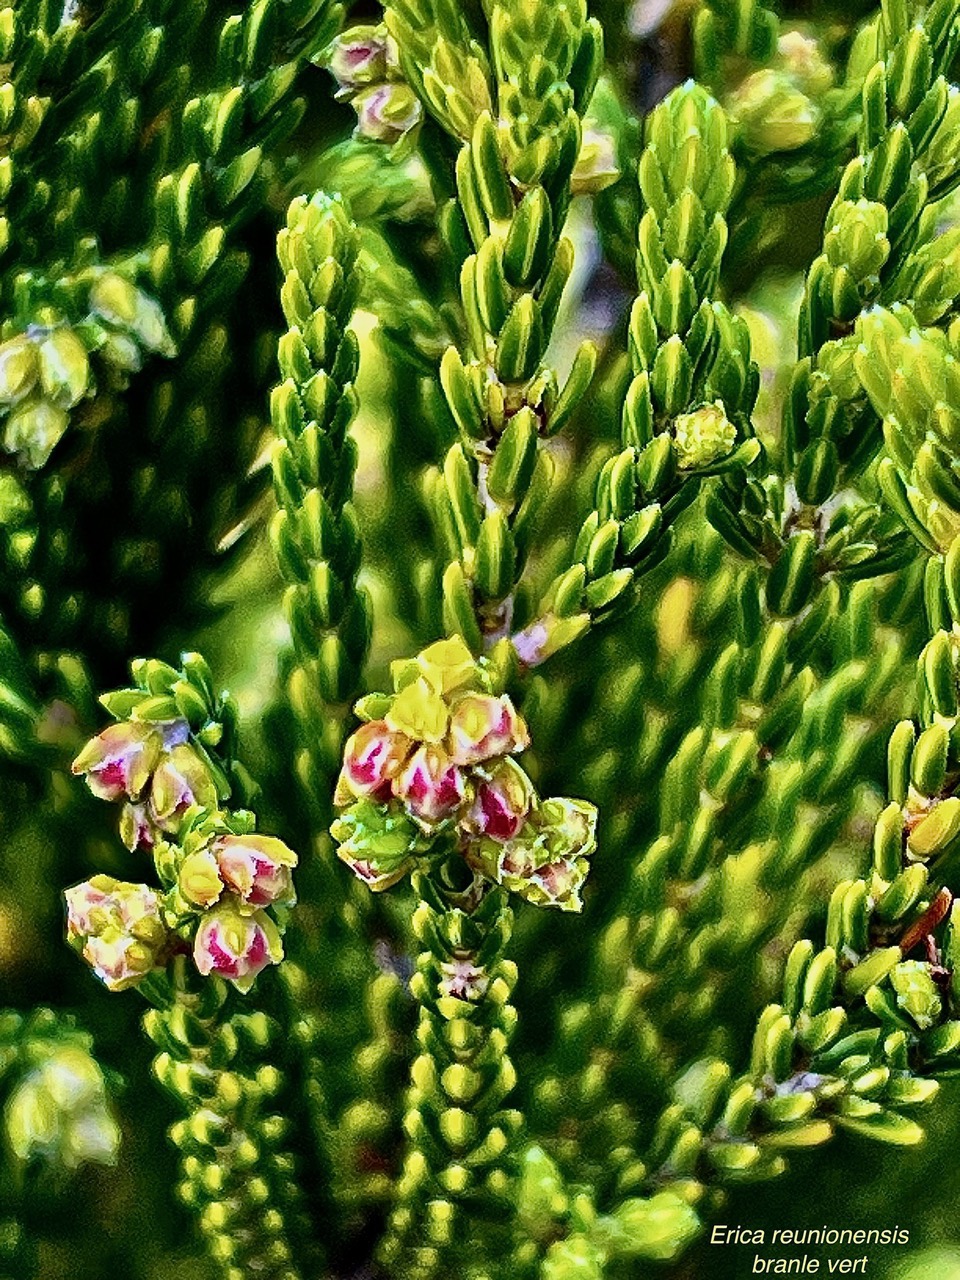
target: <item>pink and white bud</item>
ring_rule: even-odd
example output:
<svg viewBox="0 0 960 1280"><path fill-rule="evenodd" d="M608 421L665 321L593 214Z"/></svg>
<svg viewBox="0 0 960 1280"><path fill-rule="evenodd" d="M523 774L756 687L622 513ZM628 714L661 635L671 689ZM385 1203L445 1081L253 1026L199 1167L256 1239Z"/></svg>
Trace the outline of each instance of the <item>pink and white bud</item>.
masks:
<svg viewBox="0 0 960 1280"><path fill-rule="evenodd" d="M159 941L166 931L160 922L158 894L147 885L120 881L108 875L98 875L65 891L68 938L72 940L100 932L108 928L122 928L148 941Z"/></svg>
<svg viewBox="0 0 960 1280"><path fill-rule="evenodd" d="M64 894L67 910L67 941L81 940L103 928L119 925L121 920L110 890L115 882L110 877L98 876L92 880L84 882L66 890Z"/></svg>
<svg viewBox="0 0 960 1280"><path fill-rule="evenodd" d="M585 859L563 859L557 862L543 863L515 877L504 864L501 883L535 905L555 907L563 911L580 912L582 908L581 890L588 874L588 865Z"/></svg>
<svg viewBox="0 0 960 1280"><path fill-rule="evenodd" d="M292 904L295 900L292 881L291 870L298 863L297 855L278 838L258 835L228 835L215 840L212 849L223 883L248 906L260 907L275 903Z"/></svg>
<svg viewBox="0 0 960 1280"><path fill-rule="evenodd" d="M346 30L333 42L326 59L326 64L342 90L351 91L384 81L387 75L387 49L386 30L383 26L359 25Z"/></svg>
<svg viewBox="0 0 960 1280"><path fill-rule="evenodd" d="M521 751L529 745L529 735L525 724L507 695L495 696L476 693L468 693L458 698L452 710L447 741L448 755L456 765L476 764L500 756Z"/></svg>
<svg viewBox="0 0 960 1280"><path fill-rule="evenodd" d="M218 800L217 792L209 770L195 749L187 743L174 745L171 750L163 755L154 772L150 792L150 812L158 827L164 832L176 834L184 813L195 803L207 808L215 808Z"/></svg>
<svg viewBox="0 0 960 1280"><path fill-rule="evenodd" d="M498 882L538 906L552 906L562 910L579 912L582 908L581 892L589 870L588 858L596 846L597 808L586 801L557 797L542 801L535 820L523 837L505 845L499 864Z"/></svg>
<svg viewBox="0 0 960 1280"><path fill-rule="evenodd" d="M139 850L151 851L162 833L153 820L146 803L135 803L126 802L122 809L119 824L119 834L125 846L132 852Z"/></svg>
<svg viewBox="0 0 960 1280"><path fill-rule="evenodd" d="M127 934L112 930L103 934L89 938L83 947L82 953L96 975L110 991L120 991L135 986L155 968L155 953L148 945Z"/></svg>
<svg viewBox="0 0 960 1280"><path fill-rule="evenodd" d="M231 982L242 992L248 991L259 973L270 964L279 963L283 956L282 942L276 925L264 911L257 911L252 914L243 914L236 905L228 901L216 907L202 918L194 942L194 959L198 970L203 976L215 975Z"/></svg>
<svg viewBox="0 0 960 1280"><path fill-rule="evenodd" d="M489 986L489 976L486 970L475 965L470 958L456 958L451 962L441 962L440 967L442 977L438 985L441 996L449 996L468 1002L476 1002L483 998Z"/></svg>
<svg viewBox="0 0 960 1280"><path fill-rule="evenodd" d="M404 766L412 747L411 739L393 730L383 720L375 720L362 725L348 740L345 747L343 765L333 801L337 807L345 807L355 799L369 797L382 804L391 796L391 783Z"/></svg>
<svg viewBox="0 0 960 1280"><path fill-rule="evenodd" d="M577 857L587 857L596 850L596 832L598 813L596 806L589 802L565 797L551 797L541 803L539 816L541 837L545 849L553 860Z"/></svg>
<svg viewBox="0 0 960 1280"><path fill-rule="evenodd" d="M399 82L388 82L369 87L357 94L353 101L358 118L355 136L389 144L396 144L420 124L422 116L422 109L419 99L407 84Z"/></svg>
<svg viewBox="0 0 960 1280"><path fill-rule="evenodd" d="M466 782L462 771L452 763L440 748L424 745L415 752L393 784L393 793L402 801L413 818L428 828L450 817L466 799Z"/></svg>
<svg viewBox="0 0 960 1280"><path fill-rule="evenodd" d="M468 833L500 842L511 841L522 830L535 799L532 783L520 766L511 758L504 758L483 774L478 772L473 800L463 819L463 827Z"/></svg>
<svg viewBox="0 0 960 1280"><path fill-rule="evenodd" d="M398 864L391 864L388 870L379 860L353 856L341 846L338 852L338 856L356 877L373 892L382 892L399 883L411 868L413 861L407 860Z"/></svg>
<svg viewBox="0 0 960 1280"><path fill-rule="evenodd" d="M125 796L133 801L139 798L160 758L163 745L162 736L152 724L136 721L127 721L112 725L88 742L72 764L72 770L75 775L83 774L91 791L100 798L113 801Z"/></svg>

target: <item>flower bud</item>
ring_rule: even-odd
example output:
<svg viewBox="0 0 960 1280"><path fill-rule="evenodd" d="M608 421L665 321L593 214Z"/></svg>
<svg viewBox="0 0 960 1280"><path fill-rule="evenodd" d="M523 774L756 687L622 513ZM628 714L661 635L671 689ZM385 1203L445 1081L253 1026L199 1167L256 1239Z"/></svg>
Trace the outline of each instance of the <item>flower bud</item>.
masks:
<svg viewBox="0 0 960 1280"><path fill-rule="evenodd" d="M466 794L466 783L461 770L452 764L440 748L424 745L415 752L393 785L394 794L402 801L413 818L428 827L449 818L463 802Z"/></svg>
<svg viewBox="0 0 960 1280"><path fill-rule="evenodd" d="M127 721L112 725L88 742L73 762L72 770L75 775L83 774L91 791L101 799L116 800L124 796L132 800L139 798L160 758L163 745L162 736L153 725L137 721Z"/></svg>
<svg viewBox="0 0 960 1280"><path fill-rule="evenodd" d="M583 133L579 154L571 176L571 189L574 195L592 195L604 190L618 181L621 172L617 161L615 139L610 132L596 128L586 128Z"/></svg>
<svg viewBox="0 0 960 1280"><path fill-rule="evenodd" d="M358 115L356 136L390 144L397 143L419 125L422 117L422 107L412 89L404 83L388 82L365 89L356 96L353 103Z"/></svg>
<svg viewBox="0 0 960 1280"><path fill-rule="evenodd" d="M150 812L158 827L165 832L176 834L183 814L193 805L198 804L206 808L215 808L218 800L216 788L206 765L193 747L184 743L175 746L161 758L154 771L150 793Z"/></svg>
<svg viewBox="0 0 960 1280"><path fill-rule="evenodd" d="M259 835L226 835L214 841L212 851L223 882L245 905L260 907L277 902L292 904L295 900L290 869L297 865L297 855L278 838Z"/></svg>
<svg viewBox="0 0 960 1280"><path fill-rule="evenodd" d="M147 350L169 356L175 354L175 347L166 326L162 310L154 299L115 272L104 272L93 284L90 294L90 309L109 323L132 333Z"/></svg>
<svg viewBox="0 0 960 1280"><path fill-rule="evenodd" d="M537 619L526 628L514 635L512 642L519 661L526 667L536 667L563 648L572 643L588 630L591 624L590 613L584 612L560 618L551 612Z"/></svg>
<svg viewBox="0 0 960 1280"><path fill-rule="evenodd" d="M346 30L334 40L326 57L326 65L339 84L340 89L348 92L385 81L387 73L387 41L385 28L381 25L358 25Z"/></svg>
<svg viewBox="0 0 960 1280"><path fill-rule="evenodd" d="M551 797L541 803L539 814L540 834L543 846L552 860L575 857L587 857L596 850L596 830L598 815L596 806L586 801L562 797Z"/></svg>
<svg viewBox="0 0 960 1280"><path fill-rule="evenodd" d="M387 725L392 729L418 742L440 743L446 734L449 721L449 709L442 695L425 678L420 677L405 685L395 697L385 718Z"/></svg>
<svg viewBox="0 0 960 1280"><path fill-rule="evenodd" d="M811 99L798 89L790 75L766 67L747 77L731 97L729 107L730 116L739 123L743 141L749 149L761 155L782 151L795 150L805 145L814 137L819 121L819 112Z"/></svg>
<svg viewBox="0 0 960 1280"><path fill-rule="evenodd" d="M337 855L371 890L379 892L397 883L414 866L414 856L418 849L418 831L409 817L397 806L379 806L368 800L361 800L346 810L331 826L331 834L338 845Z"/></svg>
<svg viewBox="0 0 960 1280"><path fill-rule="evenodd" d="M923 962L907 960L895 966L890 975L890 980L896 994L898 1006L908 1013L920 1030L927 1030L939 1020L942 1012L942 1001L930 971L929 965Z"/></svg>
<svg viewBox="0 0 960 1280"><path fill-rule="evenodd" d="M692 412L679 415L674 421L673 441L679 467L684 469L704 467L730 453L736 443L736 429L726 416L723 404L719 400L710 405L704 405Z"/></svg>
<svg viewBox="0 0 960 1280"><path fill-rule="evenodd" d="M280 962L283 957L283 948L278 927L264 911L257 911L252 914L244 914L229 900L211 910L201 921L194 942L194 959L198 970L203 976L215 975L232 982L243 993L250 989L256 977L267 965Z"/></svg>
<svg viewBox="0 0 960 1280"><path fill-rule="evenodd" d="M374 720L360 726L345 745L343 765L333 801L339 808L348 805L355 798L371 797L384 803L391 795L391 783L403 767L412 747L410 739L383 720Z"/></svg>
<svg viewBox="0 0 960 1280"><path fill-rule="evenodd" d="M167 931L161 917L158 895L149 886L119 881L109 876L100 875L65 892L67 911L67 939L81 946L82 954L109 990L123 990L141 981L156 965L158 957L167 940Z"/></svg>
<svg viewBox="0 0 960 1280"><path fill-rule="evenodd" d="M469 1002L476 1002L483 998L489 985L489 976L484 968L476 966L470 958L454 958L451 962L440 962L441 979L439 985L440 996L449 996Z"/></svg>
<svg viewBox="0 0 960 1280"><path fill-rule="evenodd" d="M564 798L551 798L542 802L512 838L500 843L486 834L467 847L465 854L468 864L477 872L539 906L553 906L565 911L581 911L581 890L589 870L588 857L596 847L597 809L589 802Z"/></svg>
<svg viewBox="0 0 960 1280"><path fill-rule="evenodd" d="M109 333L99 348L99 356L120 375L126 375L138 372L142 367L143 362L140 349L134 340L126 334L118 333ZM122 385L126 385L125 378Z"/></svg>
<svg viewBox="0 0 960 1280"><path fill-rule="evenodd" d="M778 55L784 71L793 78L804 93L816 96L827 91L833 84L834 74L830 63L823 54L816 38L804 36L800 31L792 30L781 35L778 41Z"/></svg>
<svg viewBox="0 0 960 1280"><path fill-rule="evenodd" d="M462 825L471 834L488 837L499 842L511 841L521 830L534 802L534 792L532 784L524 771L515 761L508 757L501 760L484 775L477 776L473 801L464 817Z"/></svg>
<svg viewBox="0 0 960 1280"><path fill-rule="evenodd" d="M25 335L19 335L0 344L0 405L7 406L17 403L27 395L35 386L39 376L39 360L35 343Z"/></svg>
<svg viewBox="0 0 960 1280"><path fill-rule="evenodd" d="M188 902L204 908L210 907L219 900L224 889L224 884L217 858L210 849L201 849L188 855L182 862L178 877L178 885L181 893Z"/></svg>
<svg viewBox="0 0 960 1280"><path fill-rule="evenodd" d="M150 814L148 805L144 803L134 804L128 802L123 805L119 822L119 834L124 845L132 852L138 850L152 850L161 834Z"/></svg>
<svg viewBox="0 0 960 1280"><path fill-rule="evenodd" d="M16 406L6 420L3 437L3 447L7 452L17 454L23 466L33 470L43 467L69 425L69 417L65 410L44 399L29 398Z"/></svg>
<svg viewBox="0 0 960 1280"><path fill-rule="evenodd" d="M526 848L519 846L508 846L502 859L500 883L536 906L555 906L561 910L579 912L582 908L581 891L588 872L588 865L585 859L564 858L557 861L537 860L544 855L535 845Z"/></svg>
<svg viewBox="0 0 960 1280"><path fill-rule="evenodd" d="M435 642L422 651L415 660L416 667L434 691L446 696L477 682L479 671L477 661L462 638L458 635L451 638Z"/></svg>
<svg viewBox="0 0 960 1280"><path fill-rule="evenodd" d="M66 410L74 407L86 394L89 378L89 356L83 343L69 327L60 327L51 331L38 347L41 384L45 397L57 407Z"/></svg>
<svg viewBox="0 0 960 1280"><path fill-rule="evenodd" d="M457 700L452 710L448 739L448 753L455 764L462 765L474 764L503 755L521 751L529 745L529 735L525 724L507 695L495 696L468 692Z"/></svg>

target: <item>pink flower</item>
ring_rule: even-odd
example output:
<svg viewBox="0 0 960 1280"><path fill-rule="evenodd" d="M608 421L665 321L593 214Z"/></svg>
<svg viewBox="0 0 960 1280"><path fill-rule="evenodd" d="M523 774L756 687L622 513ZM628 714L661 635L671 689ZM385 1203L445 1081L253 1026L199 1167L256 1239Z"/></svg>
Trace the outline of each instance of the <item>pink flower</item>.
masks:
<svg viewBox="0 0 960 1280"><path fill-rule="evenodd" d="M449 755L456 765L469 765L523 750L529 745L529 736L526 726L507 695L495 696L468 692L458 699L452 711L447 743Z"/></svg>
<svg viewBox="0 0 960 1280"><path fill-rule="evenodd" d="M357 112L358 121L355 133L357 137L393 144L401 140L420 123L422 116L421 104L411 88L404 83L390 82L365 88L355 96L353 104Z"/></svg>
<svg viewBox="0 0 960 1280"><path fill-rule="evenodd" d="M483 998L489 986L489 976L484 968L477 967L471 959L454 956L452 962L441 962L440 969L443 976L438 985L440 994L469 1002L476 1002Z"/></svg>
<svg viewBox="0 0 960 1280"><path fill-rule="evenodd" d="M277 925L262 911L244 915L233 902L226 901L203 916L194 941L194 958L198 971L205 976L214 975L232 982L242 992L248 991L259 973L269 964L278 963L283 957L283 949Z"/></svg>
<svg viewBox="0 0 960 1280"><path fill-rule="evenodd" d="M327 65L341 87L349 91L385 80L387 69L386 31L382 28L369 25L359 25L345 31L334 41L327 58Z"/></svg>
<svg viewBox="0 0 960 1280"><path fill-rule="evenodd" d="M409 738L393 730L382 720L375 720L360 726L346 743L343 764L334 799L335 806L346 807L355 798L369 797L380 803L385 802L391 794L391 783L403 767L412 747Z"/></svg>
<svg viewBox="0 0 960 1280"><path fill-rule="evenodd" d="M473 801L464 819L464 827L470 834L489 837L499 842L511 841L522 829L533 804L534 794L531 782L520 766L509 757L497 763L486 775L478 773Z"/></svg>
<svg viewBox="0 0 960 1280"><path fill-rule="evenodd" d="M66 890L64 896L67 908L67 937L69 941L85 938L96 931L97 911L101 920L108 921L112 907L112 901L106 885L100 886L95 882L106 882L108 877L97 876L94 881L87 881Z"/></svg>
<svg viewBox="0 0 960 1280"><path fill-rule="evenodd" d="M555 796L542 802L532 827L523 837L505 846L500 855L497 881L537 905L557 907L561 910L579 912L582 908L581 892L589 870L588 858L596 847L597 809L589 802Z"/></svg>
<svg viewBox="0 0 960 1280"><path fill-rule="evenodd" d="M404 802L410 815L426 826L435 824L450 816L464 801L466 793L465 779L460 769L453 765L440 749L426 745L420 747L410 759L406 767L393 783L393 793Z"/></svg>
<svg viewBox="0 0 960 1280"><path fill-rule="evenodd" d="M297 855L278 838L258 835L227 835L216 840L212 848L224 885L238 896L245 905L260 907L276 902L292 903L294 899L291 870L297 863Z"/></svg>
<svg viewBox="0 0 960 1280"><path fill-rule="evenodd" d="M152 819L147 804L143 803L136 804L128 802L122 808L119 826L119 832L124 845L131 851L143 850L147 851L152 850L161 833Z"/></svg>
<svg viewBox="0 0 960 1280"><path fill-rule="evenodd" d="M121 991L137 985L155 966L155 957L151 947L129 935L114 931L110 931L102 935L90 937L84 945L82 954L93 969L95 974L110 991Z"/></svg>
<svg viewBox="0 0 960 1280"><path fill-rule="evenodd" d="M384 870L380 864L369 859L357 858L352 857L341 850L338 855L358 879L374 892L378 892L388 889L400 881L413 864L409 861L405 861L388 871Z"/></svg>
<svg viewBox="0 0 960 1280"><path fill-rule="evenodd" d="M133 801L139 798L160 758L164 740L156 727L145 722L129 721L112 725L88 742L72 764L73 774L85 774L88 785L93 794L103 799L113 801L125 796Z"/></svg>

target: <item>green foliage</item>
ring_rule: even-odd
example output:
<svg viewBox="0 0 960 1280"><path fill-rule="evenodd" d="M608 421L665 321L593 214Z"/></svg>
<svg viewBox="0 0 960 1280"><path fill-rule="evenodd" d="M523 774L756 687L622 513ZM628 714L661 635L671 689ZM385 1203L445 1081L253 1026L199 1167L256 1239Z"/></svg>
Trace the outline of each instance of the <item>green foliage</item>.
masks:
<svg viewBox="0 0 960 1280"><path fill-rule="evenodd" d="M329 0L256 0L236 7L142 0L60 6L28 0L0 11L0 963L14 1009L0 1015L0 1275L227 1280L359 1275L412 1280L621 1280L655 1267L683 1271L725 1195L774 1179L836 1137L818 1176L864 1195L874 1163L852 1141L912 1148L945 1115L940 1082L960 1072L960 574L958 0L883 0L879 11L774 8L715 0L666 12L575 0L392 0L351 26ZM638 75L654 24L664 67Z"/></svg>

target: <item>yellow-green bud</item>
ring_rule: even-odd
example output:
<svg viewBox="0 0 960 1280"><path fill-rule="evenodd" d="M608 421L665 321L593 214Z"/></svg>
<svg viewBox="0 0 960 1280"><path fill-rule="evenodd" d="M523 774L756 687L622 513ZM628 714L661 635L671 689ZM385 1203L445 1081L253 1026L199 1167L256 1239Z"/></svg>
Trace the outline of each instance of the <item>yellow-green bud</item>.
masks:
<svg viewBox="0 0 960 1280"><path fill-rule="evenodd" d="M913 1020L920 1030L928 1030L939 1018L942 1011L942 1001L927 963L909 960L896 965L889 978L896 993L897 1003Z"/></svg>
<svg viewBox="0 0 960 1280"><path fill-rule="evenodd" d="M783 33L778 42L779 60L784 71L794 78L798 88L807 94L818 95L831 88L834 78L833 69L822 53L816 38L804 36L800 31L793 30Z"/></svg>
<svg viewBox="0 0 960 1280"><path fill-rule="evenodd" d="M696 468L706 466L729 453L736 443L736 429L726 416L723 404L719 400L710 405L705 405L689 413L679 415L674 421L673 441L678 464L682 468Z"/></svg>
<svg viewBox="0 0 960 1280"><path fill-rule="evenodd" d="M190 902L203 907L211 907L220 897L224 888L216 857L210 850L202 850L187 856L181 867L179 877L179 888L184 897Z"/></svg>
<svg viewBox="0 0 960 1280"><path fill-rule="evenodd" d="M46 463L52 451L67 429L69 419L65 410L44 399L30 399L17 406L6 420L3 437L3 446L8 452L18 454L23 465L30 469L38 469Z"/></svg>
<svg viewBox="0 0 960 1280"><path fill-rule="evenodd" d="M729 115L739 124L743 143L751 150L762 155L780 151L791 151L806 145L815 134L819 120L819 112L815 104L795 84L791 76L766 67L746 78L732 95L728 104Z"/></svg>
<svg viewBox="0 0 960 1280"><path fill-rule="evenodd" d="M66 327L54 329L39 345L40 379L45 396L57 407L67 409L74 407L86 394L89 378L89 357L85 346L72 330Z"/></svg>
<svg viewBox="0 0 960 1280"><path fill-rule="evenodd" d="M0 344L0 404L7 405L15 404L30 392L35 385L39 376L39 362L36 344L29 338L24 335L20 335Z"/></svg>
<svg viewBox="0 0 960 1280"><path fill-rule="evenodd" d="M577 161L571 176L571 187L573 194L596 194L617 182L620 176L620 169L617 162L615 140L613 134L598 128L585 128Z"/></svg>
<svg viewBox="0 0 960 1280"><path fill-rule="evenodd" d="M91 289L90 296L91 309L109 323L131 332L147 350L169 356L175 354L175 348L167 328L161 308L156 301L133 284L115 272L105 272L97 278Z"/></svg>

